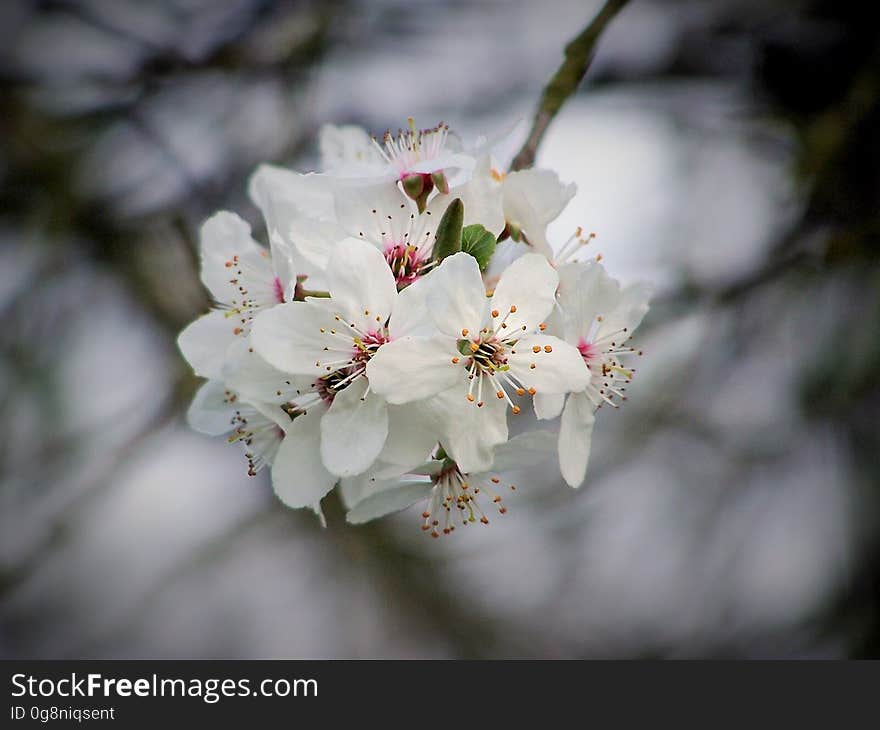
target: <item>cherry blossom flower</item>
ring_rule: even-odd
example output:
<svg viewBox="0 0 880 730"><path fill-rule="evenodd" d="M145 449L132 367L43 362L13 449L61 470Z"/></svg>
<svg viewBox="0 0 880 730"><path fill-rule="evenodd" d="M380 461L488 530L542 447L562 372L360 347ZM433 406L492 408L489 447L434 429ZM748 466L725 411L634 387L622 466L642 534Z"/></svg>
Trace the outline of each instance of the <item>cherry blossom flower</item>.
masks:
<svg viewBox="0 0 880 730"><path fill-rule="evenodd" d="M336 484L337 478L324 467L320 457L320 408L310 413L297 406L296 399L310 385L307 378L290 376L278 371L255 354L248 340L241 340L233 347L225 366L226 381L210 380L199 389L188 412L188 420L193 428L209 435L228 435L229 442L243 445L249 466L248 473L254 475L264 467L271 467L273 489L281 501L291 508L310 507L321 517L320 501Z"/></svg>
<svg viewBox="0 0 880 730"><path fill-rule="evenodd" d="M324 124L319 131L319 147L321 158L321 168L326 173L341 175L360 171L366 174L376 171L377 166L382 165L382 158L371 137L363 128L355 125L342 125Z"/></svg>
<svg viewBox="0 0 880 730"><path fill-rule="evenodd" d="M460 199L464 204L464 226L478 223L497 236L504 227L500 190L493 190L486 185L484 178L476 177L445 196L435 196L422 213L395 188L380 184L339 190L336 194L336 220L344 234L367 241L382 251L395 276L399 288L404 288L430 271L436 263L433 257L436 229L447 207L453 199Z"/></svg>
<svg viewBox="0 0 880 730"><path fill-rule="evenodd" d="M561 334L566 341L577 348L591 375L586 387L569 395L544 394L534 398L535 410L539 418L554 418L562 411L558 449L562 474L567 483L576 488L583 482L588 462L596 409L604 404L616 408L626 397L626 386L631 380L635 371L630 361L641 353L626 344L648 310L649 290L645 285L639 284L623 288L596 261L580 264L572 264L560 270L559 296L561 313Z"/></svg>
<svg viewBox="0 0 880 730"><path fill-rule="evenodd" d="M320 422L320 454L327 469L339 476L358 474L367 469L384 448L389 429L389 415L385 399L373 392L366 374L367 365L387 341L418 330L424 317L417 314L424 311L419 287L410 287L398 294L394 277L381 252L363 241L348 238L337 245L326 272L331 298L291 302L266 310L254 323L253 342L255 351L269 363L283 372L311 376L310 390L296 397L295 402L303 410L325 409Z"/></svg>
<svg viewBox="0 0 880 730"><path fill-rule="evenodd" d="M260 166L250 178L248 189L251 199L263 214L270 242L273 247L286 252L287 256L285 273L288 281L314 291L327 288L322 275L331 247L325 239L332 238L332 245L339 241L338 230L331 224L334 214L334 190L341 183L336 179L325 175L312 173L304 174L266 164ZM324 237L320 235L322 231L328 232Z"/></svg>
<svg viewBox="0 0 880 730"><path fill-rule="evenodd" d="M355 126L338 127L327 125L321 129L320 140L323 169L341 178L370 178L398 182L406 195L416 202L420 211L424 210L429 196L435 191L447 194L451 185L463 183L467 180L475 163L474 156L466 153L457 138L451 134L448 125L441 123L430 129L418 129L413 119L409 117L407 128L398 130L397 135L387 131L380 141Z"/></svg>
<svg viewBox="0 0 880 730"><path fill-rule="evenodd" d="M267 416L263 411L246 401L240 399L239 394L228 388L223 381L209 380L199 388L187 413L188 422L193 429L210 436L228 435L230 443L237 442L245 448L245 456L248 462L248 472L252 477L264 467L271 464L284 437L284 431L277 421Z"/></svg>
<svg viewBox="0 0 880 730"><path fill-rule="evenodd" d="M288 507L320 509L321 500L339 483L351 523L359 523L425 500L422 529L436 537L472 522L487 522L494 511L503 514L504 471L536 463L555 449L564 480L574 487L584 482L596 409L606 404L616 408L632 375L630 337L647 310L648 292L643 286L620 287L597 262L578 262L583 246L593 239L579 230L559 247L549 244L547 230L576 192L549 169L504 174L492 166L488 143L466 154L445 125L420 131L410 119L409 128L379 142L357 127L324 127L320 139L323 172L306 174L262 164L250 179L248 193L265 218L269 247L253 240L248 224L232 213L220 212L206 222L201 231L202 280L213 298L213 310L185 328L177 342L198 376L208 378L188 410L193 428L243 445L251 475L269 467L275 492ZM559 419L559 434L529 430L509 439L508 417L518 415L530 396L538 419Z"/></svg>
<svg viewBox="0 0 880 730"><path fill-rule="evenodd" d="M260 312L283 302L292 283L289 274L289 262L284 247L276 246L270 252L253 240L250 234L250 226L236 215L228 212L221 212L216 214L203 225L201 232L201 279L215 301L212 311L196 320L183 330L178 339L178 345L197 375L209 378L221 379L229 349L239 340L247 338L253 320Z"/></svg>
<svg viewBox="0 0 880 730"><path fill-rule="evenodd" d="M548 431L530 431L514 437L494 449L490 467L482 472L468 473L440 450L431 459L405 472L387 466L354 478L343 480L342 488L349 506L347 520L355 525L408 508L415 503L426 502L421 514L422 530L434 537L451 534L456 527L476 523L489 524L491 513L507 514L503 493L517 490L507 477L511 471L542 465L554 451L556 436Z"/></svg>
<svg viewBox="0 0 880 730"><path fill-rule="evenodd" d="M576 193L576 187L573 183L563 184L555 172L543 169L529 169L509 173L503 177L501 184L503 195L503 206L509 232L514 240L523 240L535 251L544 255L549 259L554 259L553 251L546 234L548 224L557 218Z"/></svg>
<svg viewBox="0 0 880 730"><path fill-rule="evenodd" d="M445 259L435 272L425 277L427 310L438 332L434 335L407 335L391 339L366 365L372 389L390 403L402 404L440 396L441 406L431 403L448 436L450 431L473 446L464 455L453 444L442 443L466 472L484 468L492 448L507 439L506 417L508 405L514 414L521 412L513 397L545 393L563 393L582 390L589 382L589 373L576 347L543 333L544 319L554 308L558 275L542 256L530 253L517 260L504 272L495 291L488 297L475 258L461 252Z"/></svg>

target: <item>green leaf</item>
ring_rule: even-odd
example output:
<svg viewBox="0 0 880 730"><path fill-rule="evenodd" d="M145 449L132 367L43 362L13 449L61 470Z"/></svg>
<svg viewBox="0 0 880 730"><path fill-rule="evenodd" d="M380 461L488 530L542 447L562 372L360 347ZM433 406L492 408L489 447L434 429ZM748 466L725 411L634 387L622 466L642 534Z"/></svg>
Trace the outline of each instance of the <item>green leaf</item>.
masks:
<svg viewBox="0 0 880 730"><path fill-rule="evenodd" d="M484 271L488 265L489 261L495 250L496 246L496 239L494 235L479 224L474 224L463 228L461 239L461 250L471 255L477 260L480 270Z"/></svg>
<svg viewBox="0 0 880 730"><path fill-rule="evenodd" d="M433 250L433 254L438 263L448 256L452 255L462 250L462 229L464 213L464 206L460 198L456 198L449 204L440 221L437 228Z"/></svg>

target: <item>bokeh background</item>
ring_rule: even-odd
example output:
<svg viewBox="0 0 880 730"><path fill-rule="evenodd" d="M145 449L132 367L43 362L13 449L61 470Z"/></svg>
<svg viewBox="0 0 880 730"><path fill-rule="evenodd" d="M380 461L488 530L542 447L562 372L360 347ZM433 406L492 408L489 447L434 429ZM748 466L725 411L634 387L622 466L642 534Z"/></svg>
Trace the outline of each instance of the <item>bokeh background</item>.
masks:
<svg viewBox="0 0 880 730"><path fill-rule="evenodd" d="M503 519L438 541L425 538L415 510L363 527L349 527L334 499L327 500L328 529L275 501L265 474L250 479L239 448L190 432L182 416L197 383L175 348L176 333L209 303L197 280L196 232L202 220L220 207L238 211L262 234L261 220L245 194L248 174L262 160L313 170L317 162L317 130L325 122L358 123L379 134L413 115L422 127L446 120L466 142L514 128L510 157L565 44L596 12L598 1L241 0L5 0L0 7L0 470L0 655L7 657L880 657L880 552L877 541L880 468L880 45L870 3L811 0L633 0L603 37L587 81L551 127L537 158L580 189L552 231L560 242L579 224L593 231L612 276L652 281L657 297L638 339L646 353L624 409L599 414L588 483L574 492L548 469L520 485Z"/></svg>

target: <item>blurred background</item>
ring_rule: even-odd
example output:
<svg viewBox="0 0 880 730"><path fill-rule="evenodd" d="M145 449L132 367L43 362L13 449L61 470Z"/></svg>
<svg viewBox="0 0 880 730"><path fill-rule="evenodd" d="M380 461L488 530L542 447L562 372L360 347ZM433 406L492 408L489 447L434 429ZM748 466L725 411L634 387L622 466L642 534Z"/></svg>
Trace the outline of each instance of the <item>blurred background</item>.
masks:
<svg viewBox="0 0 880 730"><path fill-rule="evenodd" d="M377 134L413 115L422 127L446 120L467 143L529 119L567 41L591 18L601 3L575 0L321 0L294 2L259 0L5 0L0 7L0 423L0 656L11 657L453 658L458 657L880 657L880 260L880 45L870 3L814 0L633 0L609 27L582 90L564 107L539 149L538 161L579 186L578 195L551 231L561 243L578 224L599 235L594 245L614 277L652 282L657 297L636 341L646 352L625 408L599 413L588 482L575 492L548 470L533 476L508 500L508 514L486 526L430 541L419 528L418 509L362 527L347 526L340 507L330 498L326 531L310 515L286 510L274 499L265 474L249 479L240 449L190 432L182 417L197 383L174 346L179 329L209 305L197 278L196 234L201 221L218 208L235 209L263 233L258 213L246 198L247 176L263 160L314 170L322 123L359 123ZM510 159L527 131L521 123L506 151Z"/></svg>

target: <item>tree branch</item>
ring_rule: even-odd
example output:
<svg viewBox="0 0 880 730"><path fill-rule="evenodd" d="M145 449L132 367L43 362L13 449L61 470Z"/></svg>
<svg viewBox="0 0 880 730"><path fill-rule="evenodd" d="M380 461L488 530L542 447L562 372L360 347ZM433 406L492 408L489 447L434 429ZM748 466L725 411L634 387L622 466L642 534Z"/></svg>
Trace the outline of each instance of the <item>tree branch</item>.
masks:
<svg viewBox="0 0 880 730"><path fill-rule="evenodd" d="M607 0L599 12L577 37L566 45L564 61L544 89L528 138L511 163L511 172L531 167L534 163L538 147L549 125L566 101L575 91L589 68L598 41L607 26L620 10L627 4L628 0Z"/></svg>

